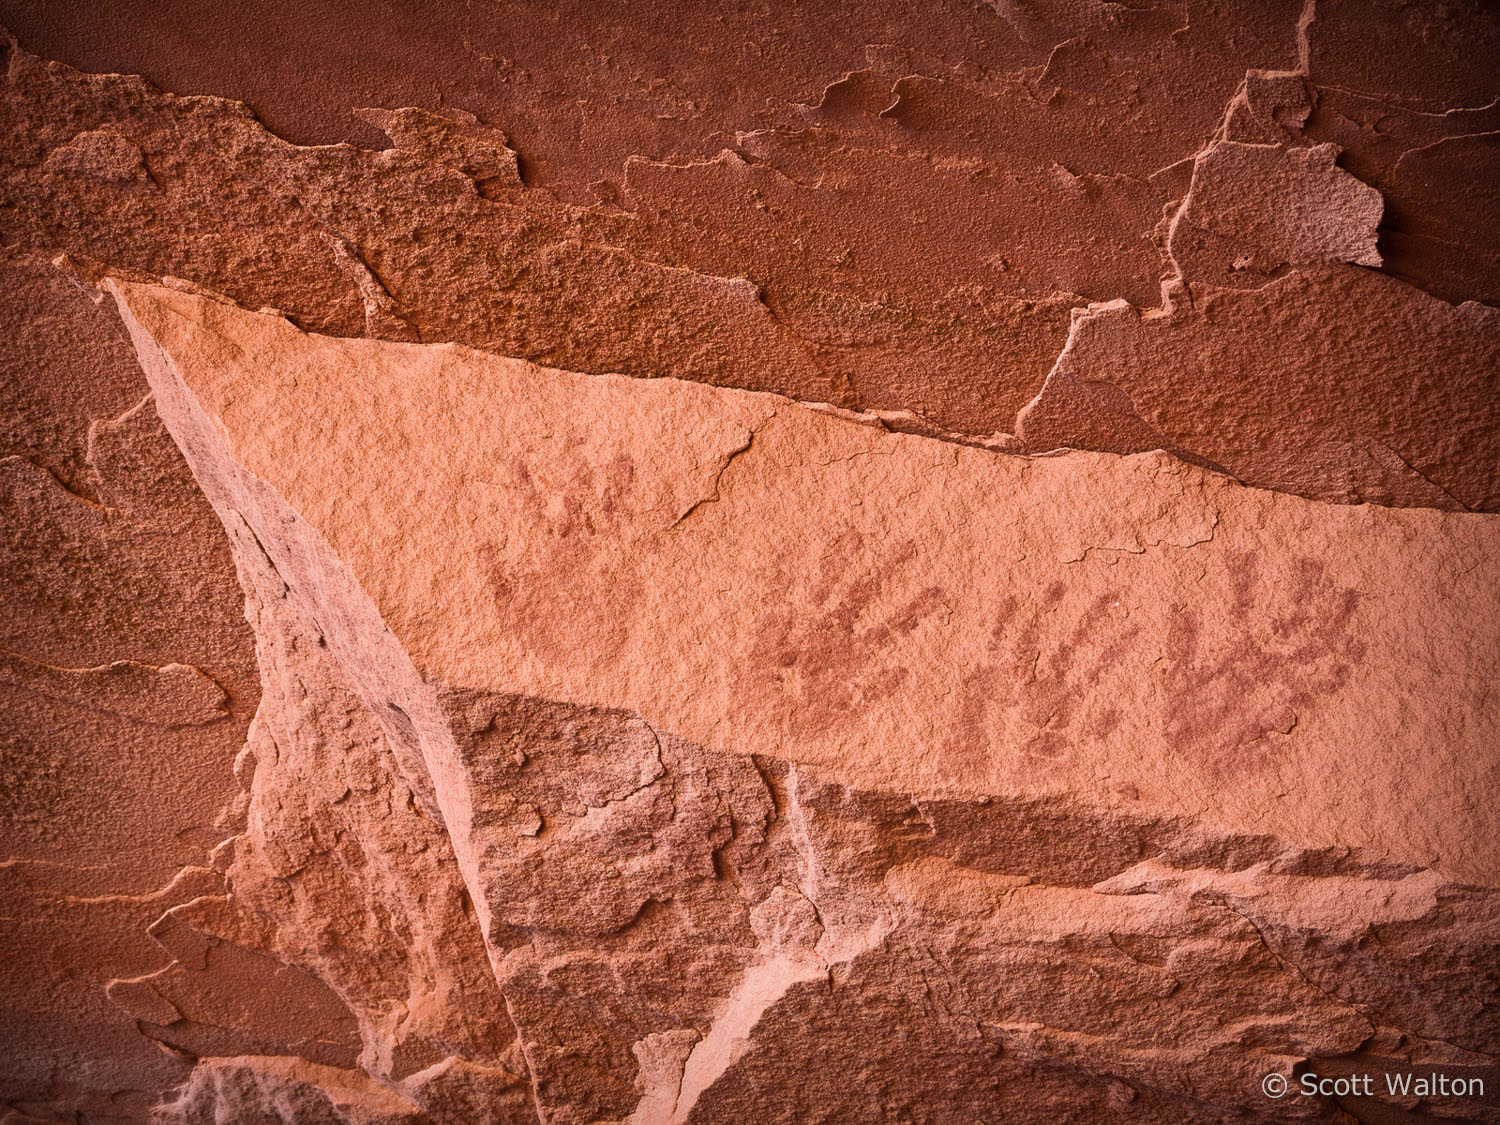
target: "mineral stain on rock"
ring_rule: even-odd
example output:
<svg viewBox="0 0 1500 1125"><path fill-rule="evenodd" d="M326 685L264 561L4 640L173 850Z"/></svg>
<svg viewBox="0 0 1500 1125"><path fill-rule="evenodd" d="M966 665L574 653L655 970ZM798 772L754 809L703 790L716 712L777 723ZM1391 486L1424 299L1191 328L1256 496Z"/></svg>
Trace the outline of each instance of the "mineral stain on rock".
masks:
<svg viewBox="0 0 1500 1125"><path fill-rule="evenodd" d="M1500 136L1499 23L1485 5L1349 0L1208 3L678 4L203 5L0 0L0 416L0 898L6 918L0 1118L22 1122L570 1123L1490 1120L1500 1109L1500 831L1500 541L1500 242L1492 174ZM1361 1099L1300 1091L1299 1074L1443 1072L1486 1080L1489 1094Z"/></svg>

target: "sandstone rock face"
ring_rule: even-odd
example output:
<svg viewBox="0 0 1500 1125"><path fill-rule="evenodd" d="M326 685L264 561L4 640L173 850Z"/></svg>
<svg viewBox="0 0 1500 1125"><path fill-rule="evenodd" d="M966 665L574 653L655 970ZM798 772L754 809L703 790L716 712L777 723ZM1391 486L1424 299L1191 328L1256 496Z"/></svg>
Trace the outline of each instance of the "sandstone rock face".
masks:
<svg viewBox="0 0 1500 1125"><path fill-rule="evenodd" d="M1483 1058L1500 998L1477 991L1497 923L1493 811L1474 797L1496 786L1495 646L1464 624L1497 616L1496 524L1481 515L1326 506L1238 485L1159 453L1127 458L1081 453L1034 460L876 428L769 395L560 372L457 348L334 340L194 295L120 283L114 289L161 411L256 583L263 676L295 674L306 702L266 697L247 827L228 872L235 894L352 1007L364 1064L421 1112L454 1115L456 1099L562 1121L870 1118L893 1102L934 1120L1002 1105L1039 1121L1070 1114L1188 1120L1257 1104L1257 1077L1300 1056L1343 1056L1426 1024L1435 1006L1455 1063ZM182 1097L236 1104L271 1073L216 1062ZM408 1016L392 1024L371 957L404 965ZM432 955L423 934L472 939L474 982L457 989L465 960ZM1415 946L1361 950L1360 935L1417 923L1430 935ZM830 1093L804 1061L833 1049L856 1082ZM335 803L337 849L319 855L311 793ZM350 1077L298 1076L299 1097L354 1098ZM441 828L422 848L435 870L384 853ZM356 731L390 749L360 772ZM373 915L410 938L385 953ZM1099 835L1085 847L1055 835L1060 822ZM410 793L399 829L382 786ZM1442 933L1439 984L1426 941ZM506 1011L504 1031L465 1026ZM1396 1023L1388 1004L1422 996ZM278 750L309 744L305 764Z"/></svg>
<svg viewBox="0 0 1500 1125"><path fill-rule="evenodd" d="M1263 3L681 4L201 5L0 1L0 284L3 531L0 750L5 1022L0 1122L303 1123L1134 1122L1500 1120L1500 511L1499 25L1485 5L1326 0ZM1442 1087L1392 1094L1386 1076L1442 1076Z"/></svg>

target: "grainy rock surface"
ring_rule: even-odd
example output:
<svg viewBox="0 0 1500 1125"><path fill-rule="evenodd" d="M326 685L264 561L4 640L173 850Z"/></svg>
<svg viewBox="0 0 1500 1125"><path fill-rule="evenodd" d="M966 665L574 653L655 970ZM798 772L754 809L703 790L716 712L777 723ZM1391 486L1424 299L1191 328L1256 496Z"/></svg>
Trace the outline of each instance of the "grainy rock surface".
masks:
<svg viewBox="0 0 1500 1125"><path fill-rule="evenodd" d="M1500 1119L1500 700L1500 159L1500 25L1487 5L1358 0L741 5L124 3L0 0L0 326L1 601L0 898L5 916L3 1122L970 1122ZM1386 1073L1485 1082L1486 1093L1387 1095ZM1374 1095L1300 1092L1303 1074L1376 1076Z"/></svg>

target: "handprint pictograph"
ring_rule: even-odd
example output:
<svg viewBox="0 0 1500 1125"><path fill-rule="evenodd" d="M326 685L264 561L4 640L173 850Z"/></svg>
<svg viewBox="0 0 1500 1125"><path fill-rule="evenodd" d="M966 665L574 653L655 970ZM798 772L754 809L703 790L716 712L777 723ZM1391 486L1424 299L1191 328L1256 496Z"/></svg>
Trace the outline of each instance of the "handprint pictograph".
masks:
<svg viewBox="0 0 1500 1125"><path fill-rule="evenodd" d="M1300 712L1347 683L1366 647L1351 629L1360 592L1328 581L1322 561L1297 557L1278 569L1278 576L1290 575L1290 582L1274 590L1259 552L1241 552L1230 559L1228 605L1210 618L1205 605L1184 605L1173 616L1166 637L1163 682L1167 690L1166 730L1170 746L1228 775L1253 770L1272 748L1272 733L1287 734L1296 726Z"/></svg>
<svg viewBox="0 0 1500 1125"><path fill-rule="evenodd" d="M986 649L986 659L967 674L958 692L944 759L956 776L987 767L993 747L1040 765L1112 736L1125 718L1118 703L1131 668L1153 668L1155 707L1167 746L1197 766L1228 776L1254 769L1274 747L1273 733L1289 734L1302 711L1347 682L1365 648L1351 630L1359 591L1328 581L1322 562L1300 558L1278 567L1274 581L1256 552L1230 557L1226 594L1175 607L1167 621L1147 638L1145 626L1116 613L1122 598L1112 591L1095 595L1081 613L1068 609L1066 584L1054 581L1034 600L1011 594L1000 603Z"/></svg>
<svg viewBox="0 0 1500 1125"><path fill-rule="evenodd" d="M750 656L763 690L791 697L790 718L798 734L817 735L897 691L909 674L906 668L889 660L889 648L935 614L947 612L942 589L928 585L913 590L900 574L916 556L915 544L907 543L888 561L873 567L863 561L872 556L863 533L851 529L837 536L810 572L785 562L772 572L772 586L777 595L765 615Z"/></svg>
<svg viewBox="0 0 1500 1125"><path fill-rule="evenodd" d="M1141 631L1136 624L1121 625L1114 612L1121 599L1113 590L1093 597L1084 611L1069 623L1065 608L1067 586L1055 580L1032 602L1013 594L1001 600L986 644L986 658L963 678L943 759L956 777L988 767L992 745L1002 745L1022 760L1042 764L1062 758L1075 745L1107 737L1118 727L1122 715L1115 705L1097 706L1099 680L1116 668Z"/></svg>
<svg viewBox="0 0 1500 1125"><path fill-rule="evenodd" d="M568 480L560 486L540 482L523 462L513 464L509 486L525 525L519 552L488 545L482 552L489 588L506 627L519 633L533 651L549 659L573 652L581 638L595 659L609 659L624 645L632 621L627 610L639 600L642 581L619 544L628 537L636 516L627 500L637 473L633 458L621 452L600 468L578 458Z"/></svg>

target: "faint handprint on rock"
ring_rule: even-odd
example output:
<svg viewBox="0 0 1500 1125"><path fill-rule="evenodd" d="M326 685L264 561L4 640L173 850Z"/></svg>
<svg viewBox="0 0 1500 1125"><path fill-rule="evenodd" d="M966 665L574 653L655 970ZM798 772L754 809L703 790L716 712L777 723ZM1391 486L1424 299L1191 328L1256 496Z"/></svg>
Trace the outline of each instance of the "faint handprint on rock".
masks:
<svg viewBox="0 0 1500 1125"><path fill-rule="evenodd" d="M1162 681L1167 691L1166 730L1171 746L1230 774L1254 769L1272 746L1271 734L1290 734L1304 710L1346 684L1366 646L1353 634L1352 621L1359 602L1359 591L1329 582L1322 561L1297 557L1276 568L1275 610L1263 604L1272 580L1258 552L1239 553L1230 559L1228 605L1211 616L1207 605L1186 605L1175 613L1168 630Z"/></svg>
<svg viewBox="0 0 1500 1125"><path fill-rule="evenodd" d="M510 487L522 519L520 543L509 550L493 545L483 548L481 561L502 622L546 659L574 653L580 643L587 645L595 659L609 659L625 644L643 584L625 547L637 518L627 498L635 479L635 462L622 452L600 468L578 459L567 481L560 486L541 483L523 462L512 465Z"/></svg>
<svg viewBox="0 0 1500 1125"><path fill-rule="evenodd" d="M934 585L913 589L900 573L916 557L915 545L908 543L889 560L872 566L864 534L851 529L838 536L811 571L798 570L788 561L772 572L772 583L779 596L764 615L750 656L760 691L791 698L788 709L794 729L801 735L816 735L893 694L907 678L909 669L890 659L889 650L931 616L947 609L942 590Z"/></svg>
<svg viewBox="0 0 1500 1125"><path fill-rule="evenodd" d="M1068 624L1064 609L1067 585L1056 580L1033 602L1012 594L1001 600L986 646L986 658L966 675L959 690L951 732L944 749L944 759L954 777L989 767L996 748L1016 759L1041 763L1057 761L1076 745L1108 737L1120 724L1121 712L1114 703L1101 703L1100 680L1117 667L1141 630L1136 625L1118 626L1115 612L1121 601L1114 591L1094 596L1083 613Z"/></svg>

